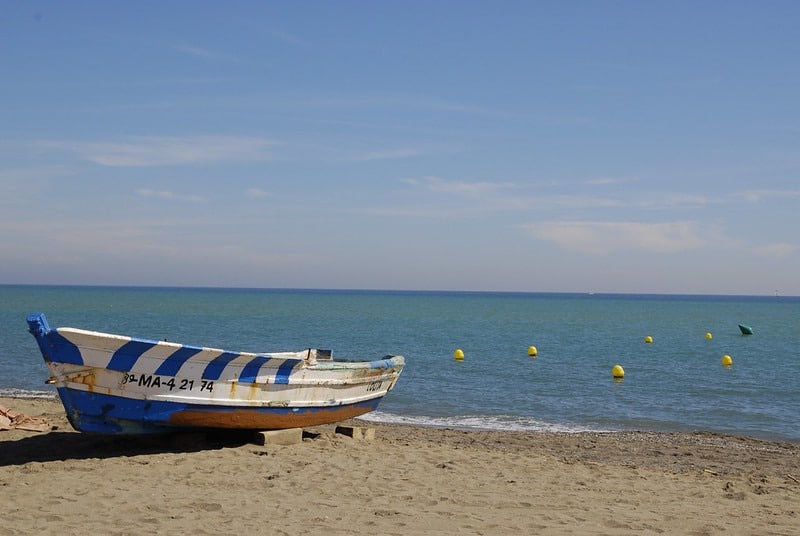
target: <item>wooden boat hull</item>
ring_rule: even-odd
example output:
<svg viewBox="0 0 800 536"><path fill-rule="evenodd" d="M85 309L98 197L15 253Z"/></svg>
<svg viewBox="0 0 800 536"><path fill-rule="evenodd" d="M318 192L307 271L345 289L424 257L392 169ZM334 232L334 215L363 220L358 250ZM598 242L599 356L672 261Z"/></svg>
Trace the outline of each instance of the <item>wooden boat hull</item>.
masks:
<svg viewBox="0 0 800 536"><path fill-rule="evenodd" d="M131 434L164 433L192 429L218 429L267 430L309 427L337 422L356 417L376 409L381 399L375 398L360 402L335 406L295 408L273 407L227 407L215 405L192 404L153 400L140 400L62 387L58 391L72 427L83 432Z"/></svg>
<svg viewBox="0 0 800 536"><path fill-rule="evenodd" d="M71 328L50 329L43 314L35 313L28 317L29 330L35 337L51 375L48 383L55 384L71 424L79 431L105 433L160 433L192 429L239 429L266 430L314 426L342 421L374 410L385 394L393 388L404 365L403 356L387 356L383 359L364 362L333 361L329 352L311 349L298 352L259 353L235 352L134 338Z"/></svg>

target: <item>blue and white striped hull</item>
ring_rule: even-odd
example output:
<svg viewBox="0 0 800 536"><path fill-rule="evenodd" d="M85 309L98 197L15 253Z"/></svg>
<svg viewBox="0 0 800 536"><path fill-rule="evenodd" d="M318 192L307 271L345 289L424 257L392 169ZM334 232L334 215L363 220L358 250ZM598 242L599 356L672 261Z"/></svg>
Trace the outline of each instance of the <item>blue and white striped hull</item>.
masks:
<svg viewBox="0 0 800 536"><path fill-rule="evenodd" d="M50 329L43 314L35 313L28 317L29 331L34 335L51 374L48 382L55 384L70 422L79 431L108 433L159 433L183 429L243 429L264 430L303 427L338 422L374 410L384 395L393 388L404 365L403 356L392 356L369 362L341 362L331 360L328 354L312 349L296 352L263 353L229 352L219 349L189 346L163 341L153 341L71 328Z"/></svg>

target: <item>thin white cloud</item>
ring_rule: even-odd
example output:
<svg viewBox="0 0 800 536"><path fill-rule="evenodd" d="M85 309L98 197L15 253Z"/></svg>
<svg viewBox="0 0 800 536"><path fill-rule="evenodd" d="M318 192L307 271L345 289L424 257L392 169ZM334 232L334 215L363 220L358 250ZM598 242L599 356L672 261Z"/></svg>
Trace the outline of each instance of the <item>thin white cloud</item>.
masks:
<svg viewBox="0 0 800 536"><path fill-rule="evenodd" d="M461 114L506 118L512 117L512 114L502 111L469 104L432 97L420 96L422 97L416 97L416 101L419 107L433 111L450 112Z"/></svg>
<svg viewBox="0 0 800 536"><path fill-rule="evenodd" d="M713 202L718 204L720 200L713 200L705 196L695 194L667 193L666 194L650 195L646 199L641 201L636 205L642 208L664 209L687 208L695 208L707 206Z"/></svg>
<svg viewBox="0 0 800 536"><path fill-rule="evenodd" d="M747 202L756 203L769 199L780 198L800 198L800 190L789 190L767 189L762 189L760 190L751 190L742 192L736 195L742 198Z"/></svg>
<svg viewBox="0 0 800 536"><path fill-rule="evenodd" d="M8 216L12 210L20 214L30 213L32 206L40 206L49 195L48 191L55 180L64 177L75 176L75 171L66 166L52 165L42 165L23 168L14 168L0 169L0 206L4 216Z"/></svg>
<svg viewBox="0 0 800 536"><path fill-rule="evenodd" d="M12 184L27 185L34 181L65 176L74 175L74 171L64 166L52 165L43 165L43 166L23 168L12 168L0 169L0 185L6 187Z"/></svg>
<svg viewBox="0 0 800 536"><path fill-rule="evenodd" d="M428 218L440 220L445 219L463 219L465 216L462 210L455 208L443 208L439 206L372 206L355 208L345 211L354 214L362 214L371 216L386 217L408 218L413 219Z"/></svg>
<svg viewBox="0 0 800 536"><path fill-rule="evenodd" d="M360 92L349 94L332 94L328 93L324 95L316 94L307 95L297 103L306 108L347 109L355 108L360 109L372 108L391 109L398 113L421 112L439 112L470 116L482 116L502 118L514 117L514 115L503 111L439 98L425 95L387 92L376 92L366 93Z"/></svg>
<svg viewBox="0 0 800 536"><path fill-rule="evenodd" d="M170 191L149 189L139 189L135 192L140 196L148 198L155 198L170 201L190 202L195 203L204 202L205 200L203 197L192 194L181 194Z"/></svg>
<svg viewBox="0 0 800 536"><path fill-rule="evenodd" d="M368 152L363 154L352 157L351 160L358 161L387 160L400 159L418 156L426 153L425 150L418 148L398 148L394 149L389 149L385 150Z"/></svg>
<svg viewBox="0 0 800 536"><path fill-rule="evenodd" d="M788 255L800 250L800 245L789 243L773 243L756 247L756 252L764 256L775 257L782 257Z"/></svg>
<svg viewBox="0 0 800 536"><path fill-rule="evenodd" d="M256 188L248 188L245 192L245 196L252 198L264 198L272 196L269 192Z"/></svg>
<svg viewBox="0 0 800 536"><path fill-rule="evenodd" d="M429 191L441 193L462 195L471 197L484 196L494 192L516 188L516 184L510 183L485 182L453 181L433 176L427 176L420 183Z"/></svg>
<svg viewBox="0 0 800 536"><path fill-rule="evenodd" d="M190 165L237 161L253 161L266 159L270 157L269 149L278 143L259 137L211 136L177 137L161 137L153 136L131 138L125 141L113 142L45 142L40 145L49 148L57 148L73 151L83 158L97 164L113 167L137 167Z"/></svg>
<svg viewBox="0 0 800 536"><path fill-rule="evenodd" d="M188 45L179 45L174 47L178 52L205 59L235 63L242 63L242 61L235 57L200 47Z"/></svg>
<svg viewBox="0 0 800 536"><path fill-rule="evenodd" d="M433 213L439 218L463 218L470 215L504 212L509 214L536 213L540 216L566 221L574 217L604 220L611 210L626 210L630 213L649 213L658 212L672 214L741 202L745 199L752 201L800 196L800 191L770 191L750 192L748 197L741 193L720 193L717 197L694 193L610 190L601 189L603 195L592 194L593 189L586 186L579 188L580 193L559 193L565 190L575 190L576 184L525 180L512 182L453 180L435 176L417 178L405 178L400 181L410 187L413 201L405 208L394 200L391 207L373 207L377 213L411 217ZM649 224L638 229L643 232L646 228L653 233L652 241L658 249L667 249L669 233L676 234L681 227L675 224ZM595 184L608 185L629 181L625 179L605 178L585 181ZM680 237L674 248L692 247L693 241ZM562 231L576 233L580 229L575 223ZM619 232L626 227L622 224L615 224ZM629 225L627 236L636 228ZM604 251L612 248L601 246Z"/></svg>
<svg viewBox="0 0 800 536"><path fill-rule="evenodd" d="M585 221L552 221L548 222L525 224L520 226L537 238L554 243L565 249L592 254L608 254L616 251L637 250L658 253L672 253L700 248L707 244L709 234L719 234L716 230L703 230L697 222L689 221L679 221L660 223Z"/></svg>
<svg viewBox="0 0 800 536"><path fill-rule="evenodd" d="M612 177L597 177L584 180L583 183L589 185L613 185L636 182L640 179L637 178Z"/></svg>
<svg viewBox="0 0 800 536"><path fill-rule="evenodd" d="M522 210L526 208L539 211L544 209L559 210L573 210L617 208L623 208L627 206L627 203L618 199L606 197L583 195L550 195L548 196L520 197L511 200L518 209Z"/></svg>
<svg viewBox="0 0 800 536"><path fill-rule="evenodd" d="M257 248L249 241L232 241L227 233L210 236L206 233L192 232L191 226L208 227L208 221L205 217L194 220L134 220L106 222L102 225L79 219L59 221L59 233L53 233L52 221L3 221L0 217L0 232L14 234L25 238L15 243L0 241L0 258L4 259L6 269L10 262L22 265L55 269L59 277L65 277L58 268L78 268L82 277L103 271L102 278L113 269L117 282L123 281L135 284L157 283L163 275L174 284L186 284L193 279L208 276L202 270L187 276L180 268L189 265L203 265L213 274L230 267L229 258L238 259L238 274L261 270L266 266L276 266L322 262L317 251L272 248L266 243ZM45 253L35 237L50 233L49 247ZM152 264L140 261L149 258L160 258L158 269L154 270ZM191 284L213 284L213 276L206 282L198 281Z"/></svg>
<svg viewBox="0 0 800 536"><path fill-rule="evenodd" d="M433 176L429 176L421 179L408 178L401 181L424 192L427 200L431 200L431 194L442 194L450 201L466 203L460 208L466 211L496 212L511 211L515 212L572 210L594 208L621 208L629 205L623 201L613 198L588 195L534 194L529 192L541 190L541 183L533 184L529 183L451 180Z"/></svg>
<svg viewBox="0 0 800 536"><path fill-rule="evenodd" d="M460 148L445 144L431 143L433 144L413 145L373 149L330 147L327 152L334 158L341 161L361 162L367 161L393 160L411 158L421 156L444 154L451 154L460 152Z"/></svg>

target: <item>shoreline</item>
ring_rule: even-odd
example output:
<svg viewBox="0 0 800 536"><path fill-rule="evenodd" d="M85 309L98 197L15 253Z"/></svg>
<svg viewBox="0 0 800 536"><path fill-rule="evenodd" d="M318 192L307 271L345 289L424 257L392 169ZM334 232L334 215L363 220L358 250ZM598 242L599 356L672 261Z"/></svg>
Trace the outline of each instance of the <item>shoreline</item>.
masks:
<svg viewBox="0 0 800 536"><path fill-rule="evenodd" d="M49 432L0 431L0 489L8 506L0 534L31 532L51 534L76 530L118 534L158 534L175 531L210 534L269 529L273 534L440 534L463 533L498 534L631 534L645 531L684 534L716 533L727 530L740 534L795 534L800 527L800 445L704 432L511 432L462 430L381 423L355 419L347 424L375 429L375 439L358 441L335 433L333 424L313 428L299 445L254 445L238 434L185 434L140 438L80 434L70 428L59 399L0 398L0 404L33 417L44 417L55 429Z"/></svg>
<svg viewBox="0 0 800 536"><path fill-rule="evenodd" d="M554 425L543 429L507 429L483 428L471 426L460 426L456 424L441 424L433 423L429 424L413 422L394 422L390 420L365 418L360 418L362 426L393 426L438 430L452 430L484 433L513 434L546 434L571 436L581 434L667 434L682 435L707 434L724 437L751 439L757 441L768 443L783 443L800 446L800 438L786 437L780 434L765 432L761 435L749 435L740 433L698 429L694 430L674 430L670 431L625 429L595 430L584 427L576 427L576 429L560 428ZM12 401L39 400L56 402L56 408L52 412L64 411L57 392L41 391L20 391L21 394L0 393L0 405L14 405Z"/></svg>

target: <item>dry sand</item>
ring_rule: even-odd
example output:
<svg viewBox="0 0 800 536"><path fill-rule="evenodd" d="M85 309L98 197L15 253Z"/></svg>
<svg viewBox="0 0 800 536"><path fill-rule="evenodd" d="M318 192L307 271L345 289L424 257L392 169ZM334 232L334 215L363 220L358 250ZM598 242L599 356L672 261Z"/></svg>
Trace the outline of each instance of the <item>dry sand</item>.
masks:
<svg viewBox="0 0 800 536"><path fill-rule="evenodd" d="M286 446L251 444L246 437L193 434L164 438L104 437L75 433L66 421L61 404L54 400L0 399L0 404L33 416L44 416L56 429L45 433L16 430L0 432L0 497L3 507L0 534L361 534L754 534L800 535L800 446L706 433L503 433L382 425L356 421L348 423L376 429L374 440L357 440L334 433L334 426L311 429L302 443Z"/></svg>

